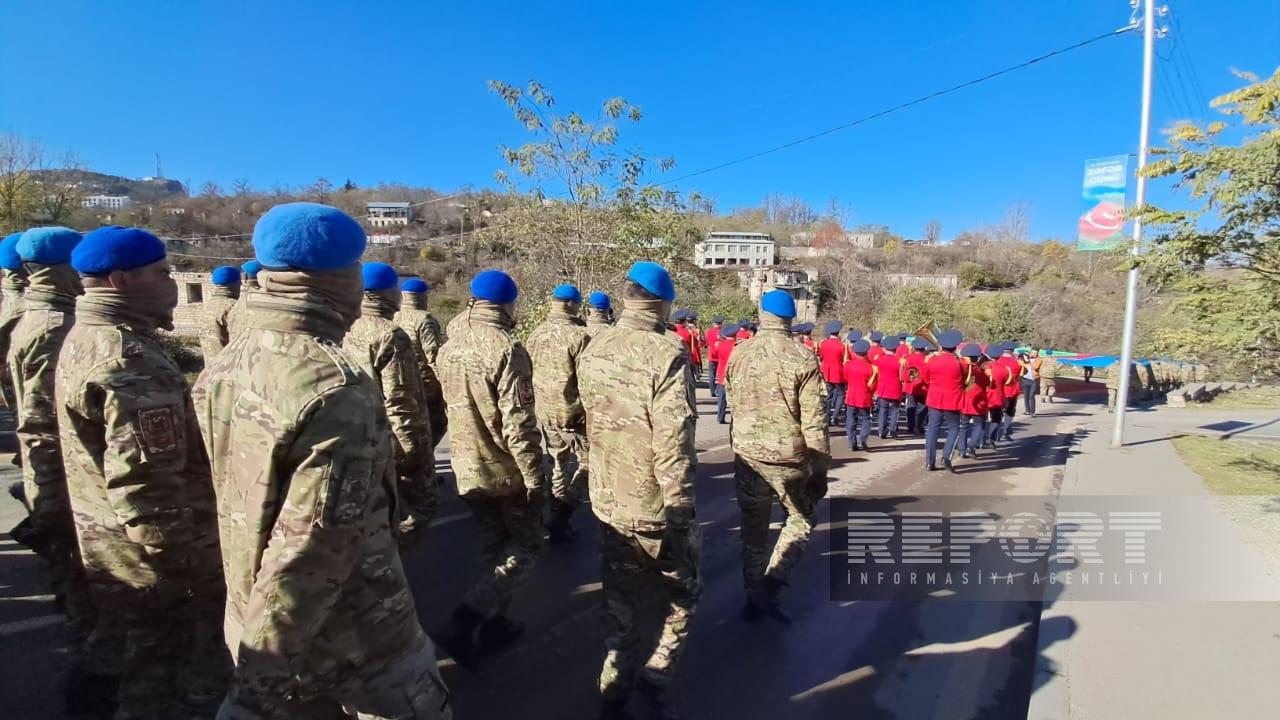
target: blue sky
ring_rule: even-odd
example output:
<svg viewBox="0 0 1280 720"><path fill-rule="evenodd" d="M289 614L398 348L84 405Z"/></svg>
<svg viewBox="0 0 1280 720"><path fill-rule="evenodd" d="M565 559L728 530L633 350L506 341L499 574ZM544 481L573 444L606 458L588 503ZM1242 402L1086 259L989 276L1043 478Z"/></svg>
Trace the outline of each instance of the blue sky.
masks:
<svg viewBox="0 0 1280 720"><path fill-rule="evenodd" d="M98 170L129 176L151 175L159 151L166 175L198 185L246 178L257 186L302 185L322 176L338 182L398 181L444 188L490 185L501 161L495 146L523 142L524 133L485 82L541 80L556 96L560 107L593 111L604 98L619 95L643 107L645 120L623 134L623 145L677 158L680 175L792 140L1124 25L1130 13L1125 0L861 2L378 2L198 2L11 0L0 5L0 128L39 138L51 148L74 150ZM997 220L1011 202L1029 203L1033 236L1073 236L1085 158L1136 151L1141 38L1137 33L1099 43L1002 78L798 147L680 184L715 198L721 210L757 204L768 193L797 195L822 208L832 196L853 206L855 222L883 223L912 238L931 217L941 221L944 237ZM1274 0L1166 0L1178 24L1160 46L1155 104L1155 130L1239 84L1230 67L1268 74L1280 64L1280 4Z"/></svg>

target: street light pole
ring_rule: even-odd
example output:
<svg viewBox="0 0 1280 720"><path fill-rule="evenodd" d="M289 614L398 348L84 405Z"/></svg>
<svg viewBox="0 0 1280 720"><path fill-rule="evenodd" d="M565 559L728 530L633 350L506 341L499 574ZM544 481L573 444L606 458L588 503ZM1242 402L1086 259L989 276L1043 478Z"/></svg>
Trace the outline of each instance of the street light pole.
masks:
<svg viewBox="0 0 1280 720"><path fill-rule="evenodd" d="M1136 261L1141 252L1143 225L1141 219L1135 219L1133 226L1133 244L1131 250L1135 263L1128 273L1122 346L1119 369L1120 374L1117 391L1113 431L1111 443L1112 447L1123 447L1124 427L1129 393L1136 318L1139 272ZM1137 182L1135 205L1140 207L1145 203L1147 179L1142 172L1147 163L1148 155L1153 81L1154 45L1156 34L1154 0L1140 0L1143 4L1143 64Z"/></svg>

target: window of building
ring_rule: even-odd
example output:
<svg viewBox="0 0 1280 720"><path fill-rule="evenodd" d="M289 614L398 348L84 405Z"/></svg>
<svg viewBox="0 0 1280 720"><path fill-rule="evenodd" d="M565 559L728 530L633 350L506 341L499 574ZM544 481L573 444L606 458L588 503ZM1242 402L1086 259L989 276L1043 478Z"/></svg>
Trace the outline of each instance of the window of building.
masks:
<svg viewBox="0 0 1280 720"><path fill-rule="evenodd" d="M186 303L202 303L202 285L199 283L186 283Z"/></svg>

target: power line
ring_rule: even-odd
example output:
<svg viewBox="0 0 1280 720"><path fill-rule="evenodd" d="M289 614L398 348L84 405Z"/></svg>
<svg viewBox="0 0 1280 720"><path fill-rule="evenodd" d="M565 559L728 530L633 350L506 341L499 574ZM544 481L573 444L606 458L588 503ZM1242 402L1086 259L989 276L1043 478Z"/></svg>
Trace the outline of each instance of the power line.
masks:
<svg viewBox="0 0 1280 720"><path fill-rule="evenodd" d="M1067 46L953 86L926 94L917 98L825 130L757 152L670 179L655 183L654 186L663 186L720 170L801 145L923 103L1031 66L1049 59L1087 46L1105 39L1123 34L1136 29L1135 23Z"/></svg>

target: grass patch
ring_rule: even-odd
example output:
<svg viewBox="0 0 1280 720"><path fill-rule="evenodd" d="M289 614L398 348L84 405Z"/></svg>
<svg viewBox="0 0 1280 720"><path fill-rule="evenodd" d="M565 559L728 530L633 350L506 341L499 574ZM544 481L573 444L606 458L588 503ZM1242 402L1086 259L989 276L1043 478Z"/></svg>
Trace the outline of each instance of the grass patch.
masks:
<svg viewBox="0 0 1280 720"><path fill-rule="evenodd" d="M1173 439L1173 444L1183 462L1192 470L1201 476L1211 491L1224 495L1280 496L1280 445L1237 441L1226 441L1198 435L1185 435Z"/></svg>
<svg viewBox="0 0 1280 720"><path fill-rule="evenodd" d="M1245 388L1232 391L1220 395L1208 403L1188 403L1188 407L1193 407L1211 410L1266 409L1280 409L1280 386L1265 386L1256 388Z"/></svg>

